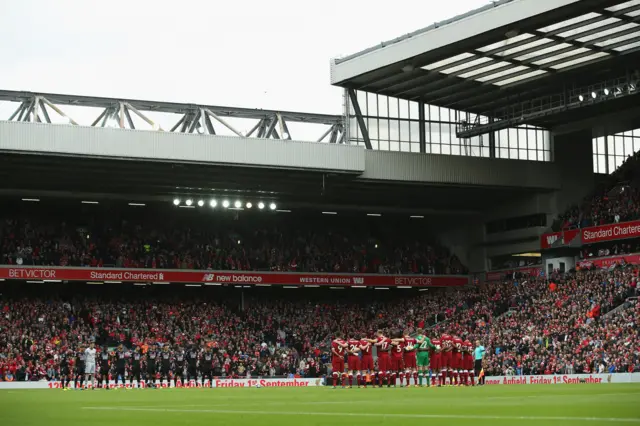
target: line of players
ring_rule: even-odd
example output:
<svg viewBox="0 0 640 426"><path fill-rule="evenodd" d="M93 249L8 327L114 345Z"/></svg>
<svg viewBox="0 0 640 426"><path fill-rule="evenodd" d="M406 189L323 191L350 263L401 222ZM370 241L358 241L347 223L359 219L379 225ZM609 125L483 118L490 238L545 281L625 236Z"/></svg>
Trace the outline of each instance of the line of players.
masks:
<svg viewBox="0 0 640 426"><path fill-rule="evenodd" d="M161 349L155 345L150 346L146 353L142 353L141 348L137 347L132 351L127 350L121 343L111 354L105 346L97 354L93 343L86 350L80 351L76 357L64 355L61 361L61 373L62 389L70 389L70 384L73 380L79 389L107 387L111 377L117 386L120 380L124 386L127 377L132 388L134 380L140 388L140 381L144 380L148 387L154 387L164 379L169 383L173 382L174 387L186 381L197 380L199 373L203 380L208 379L211 385L213 379L213 366L214 354L210 347L201 348L192 344L187 350L177 347L172 350L168 345L164 345Z"/></svg>
<svg viewBox="0 0 640 426"><path fill-rule="evenodd" d="M372 385L381 387L385 385L395 387L398 379L401 387L410 386L411 377L416 387L437 386L475 386L474 355L473 357L474 345L468 340L463 340L457 336L441 335L439 339L429 339L422 329L418 329L415 337L410 337L410 330L392 332L388 338L382 330L377 331L375 340L368 337L343 339L341 334L337 333L331 345L332 353L332 376L334 389L340 383L342 387L367 387L367 375ZM374 346L377 351L377 369L374 369L374 362L372 352ZM348 360L345 365L345 355Z"/></svg>

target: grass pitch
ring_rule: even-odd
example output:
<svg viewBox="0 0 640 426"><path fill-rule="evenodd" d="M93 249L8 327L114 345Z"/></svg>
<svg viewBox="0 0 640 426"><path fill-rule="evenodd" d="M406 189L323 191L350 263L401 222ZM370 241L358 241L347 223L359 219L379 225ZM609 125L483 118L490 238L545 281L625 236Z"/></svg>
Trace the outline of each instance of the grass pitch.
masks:
<svg viewBox="0 0 640 426"><path fill-rule="evenodd" d="M0 390L0 416L2 426L91 426L110 425L162 426L187 425L191 426L232 425L332 425L385 425L405 422L441 425L570 425L601 425L640 424L640 384L618 384L596 385L581 384L577 385L524 385L465 388L345 389L313 388L187 389L152 389L76 391L48 390Z"/></svg>

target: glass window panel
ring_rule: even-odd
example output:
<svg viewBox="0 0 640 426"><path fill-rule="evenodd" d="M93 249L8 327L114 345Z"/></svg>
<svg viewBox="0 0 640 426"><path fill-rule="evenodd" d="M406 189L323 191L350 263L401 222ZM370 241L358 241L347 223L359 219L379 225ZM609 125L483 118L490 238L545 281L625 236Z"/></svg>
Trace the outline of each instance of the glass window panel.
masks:
<svg viewBox="0 0 640 426"><path fill-rule="evenodd" d="M544 153L544 161L550 162L551 160L551 152L549 151L543 151Z"/></svg>
<svg viewBox="0 0 640 426"><path fill-rule="evenodd" d="M419 117L418 107L418 103L416 102L410 101L409 104L409 118L414 119L418 119Z"/></svg>
<svg viewBox="0 0 640 426"><path fill-rule="evenodd" d="M613 12L619 10L638 4L639 4L638 0L629 0L629 1L606 8L608 10Z"/></svg>
<svg viewBox="0 0 640 426"><path fill-rule="evenodd" d="M369 135L370 139L379 139L378 134L378 119L374 118L368 118L367 121L367 128L369 132Z"/></svg>
<svg viewBox="0 0 640 426"><path fill-rule="evenodd" d="M355 117L353 117L349 119L349 128L350 138L353 140L357 140L361 138L360 135L360 129L357 123L357 121Z"/></svg>
<svg viewBox="0 0 640 426"><path fill-rule="evenodd" d="M525 149L519 149L519 159L523 160L527 159L527 150Z"/></svg>
<svg viewBox="0 0 640 426"><path fill-rule="evenodd" d="M422 67L428 70L437 68L456 62L460 60L469 58L474 56L473 54L464 52L466 53L464 53L460 54L440 61Z"/></svg>
<svg viewBox="0 0 640 426"><path fill-rule="evenodd" d="M624 151L625 157L627 157L633 154L634 150L633 149L633 139L629 137L625 137L624 142Z"/></svg>
<svg viewBox="0 0 640 426"><path fill-rule="evenodd" d="M400 98L399 109L400 107L399 114L400 112L399 117L405 119L409 118L409 101Z"/></svg>
<svg viewBox="0 0 640 426"><path fill-rule="evenodd" d="M614 154L614 152L616 156L623 156L624 154L624 138L621 136L613 136L614 141L614 145L615 151L613 152L610 151L609 154Z"/></svg>
<svg viewBox="0 0 640 426"><path fill-rule="evenodd" d="M430 123L430 137L429 141L432 143L439 143L441 142L440 135L440 124L438 123L432 123L434 122Z"/></svg>
<svg viewBox="0 0 640 426"><path fill-rule="evenodd" d="M533 150L528 150L530 151L527 151L528 160L533 161L537 161L537 151Z"/></svg>
<svg viewBox="0 0 640 426"><path fill-rule="evenodd" d="M632 130L628 130L630 131L627 131L623 133L621 133L625 136L631 136L633 135L633 131Z"/></svg>
<svg viewBox="0 0 640 426"><path fill-rule="evenodd" d="M471 137L469 143L472 146L480 146L480 137L478 136L473 136L475 137Z"/></svg>
<svg viewBox="0 0 640 426"><path fill-rule="evenodd" d="M585 62L606 56L611 56L607 53L603 52L598 52L598 53L580 58L578 58L559 64L550 66L554 69L560 69L575 65L580 63Z"/></svg>
<svg viewBox="0 0 640 426"><path fill-rule="evenodd" d="M461 64L439 71L445 74L450 74L458 72L466 69L472 67L491 61L491 58L478 58L463 64Z"/></svg>
<svg viewBox="0 0 640 426"><path fill-rule="evenodd" d="M544 150L549 151L550 151L550 133L547 131L543 130L542 133L543 138L543 142Z"/></svg>
<svg viewBox="0 0 640 426"><path fill-rule="evenodd" d="M542 39L534 40L524 45L508 49L503 52L499 53L500 56L505 56L529 49L537 46L544 45L550 42L551 40L542 38ZM512 39L508 39L509 42Z"/></svg>
<svg viewBox="0 0 640 426"><path fill-rule="evenodd" d="M634 38L636 38L638 34L635 32L632 33L612 38L596 43L596 45L601 47L605 47L612 44L615 44L622 41ZM621 27L617 27L616 29L620 28Z"/></svg>
<svg viewBox="0 0 640 426"><path fill-rule="evenodd" d="M375 94L368 93L367 96L367 108L366 112L363 112L364 115L372 116L376 116L378 115L377 110L378 112L377 105L377 95Z"/></svg>
<svg viewBox="0 0 640 426"><path fill-rule="evenodd" d="M608 18L601 21L596 22L570 30L563 32L557 35L564 38L577 34L583 33L587 31L614 23L619 22L616 18Z"/></svg>
<svg viewBox="0 0 640 426"><path fill-rule="evenodd" d="M575 17L568 20L553 24L546 27L541 28L540 31L547 32L556 30L576 23L582 22L589 19L600 16L599 14L593 13L588 14Z"/></svg>
<svg viewBox="0 0 640 426"><path fill-rule="evenodd" d="M410 152L411 150L411 144L408 142L401 142L400 145L400 150L403 152Z"/></svg>
<svg viewBox="0 0 640 426"><path fill-rule="evenodd" d="M451 153L451 146L449 145L441 145L441 153L446 155L450 155Z"/></svg>
<svg viewBox="0 0 640 426"><path fill-rule="evenodd" d="M390 142L390 150L396 152L400 151L400 143L398 142L392 142L394 141Z"/></svg>
<svg viewBox="0 0 640 426"><path fill-rule="evenodd" d="M407 121L399 121L399 139L402 141L409 141L411 140L409 136L409 122Z"/></svg>
<svg viewBox="0 0 640 426"><path fill-rule="evenodd" d="M636 137L640 137L640 129L637 129L633 130L633 135Z"/></svg>
<svg viewBox="0 0 640 426"><path fill-rule="evenodd" d="M615 157L612 155L611 154L608 158L608 167L609 167L608 171L609 173L613 173L614 172L616 168L615 165Z"/></svg>
<svg viewBox="0 0 640 426"><path fill-rule="evenodd" d="M390 96L389 101L389 107L388 116L391 118L398 118L399 114L399 99L397 98L391 98Z"/></svg>
<svg viewBox="0 0 640 426"><path fill-rule="evenodd" d="M637 24L631 23L626 23L628 24L621 25L617 27L606 30L601 31L595 34L592 34L588 36L582 37L576 40L581 42L585 42L596 39L601 37L615 35L615 34L625 30L633 27L637 27Z"/></svg>
<svg viewBox="0 0 640 426"><path fill-rule="evenodd" d="M509 152L509 158L512 159L518 159L518 154L517 149L510 149Z"/></svg>
<svg viewBox="0 0 640 426"><path fill-rule="evenodd" d="M490 157L490 151L489 147L482 147L481 150L481 156L486 158Z"/></svg>
<svg viewBox="0 0 640 426"><path fill-rule="evenodd" d="M489 64L486 66L460 75L460 77L465 78L470 78L476 75L482 74L486 72L501 68L502 68L509 65L509 63L505 62L496 62L498 63L493 63Z"/></svg>
<svg viewBox="0 0 640 426"><path fill-rule="evenodd" d="M379 119L378 122L379 130L379 134L378 138L382 140L388 140L389 138L389 124L388 120L384 119Z"/></svg>
<svg viewBox="0 0 640 426"><path fill-rule="evenodd" d="M527 139L526 140L525 145L527 149L536 149L537 143L537 137L538 133L539 132L534 129L527 129L526 132Z"/></svg>
<svg viewBox="0 0 640 426"><path fill-rule="evenodd" d="M440 121L440 110L437 106L429 105L430 106L425 106L425 116L426 116L428 120L435 121Z"/></svg>
<svg viewBox="0 0 640 426"><path fill-rule="evenodd" d="M429 154L432 153L431 148L431 146L428 142L425 147L425 153Z"/></svg>
<svg viewBox="0 0 640 426"><path fill-rule="evenodd" d="M381 140L382 141L379 141L380 150L387 151L389 150L389 143L390 142Z"/></svg>
<svg viewBox="0 0 640 426"><path fill-rule="evenodd" d="M377 100L378 108L378 115L381 117L388 117L388 104L389 100L387 96L379 95L378 96L378 102Z"/></svg>
<svg viewBox="0 0 640 426"><path fill-rule="evenodd" d="M452 145L451 148L451 154L454 155L461 155L461 150L459 145Z"/></svg>
<svg viewBox="0 0 640 426"><path fill-rule="evenodd" d="M446 144L451 144L452 142L452 138L455 137L455 128L453 125L446 123L442 123L439 128L440 130L440 137L441 143Z"/></svg>
<svg viewBox="0 0 640 426"><path fill-rule="evenodd" d="M541 70L536 70L529 73L516 76L503 80L493 83L494 84L498 86L502 86L514 83L521 81L523 81L536 76L547 73L547 71Z"/></svg>
<svg viewBox="0 0 640 426"><path fill-rule="evenodd" d="M593 171L594 173L598 173L597 166L598 166L597 163L597 158L594 154L593 159Z"/></svg>
<svg viewBox="0 0 640 426"><path fill-rule="evenodd" d="M623 51L632 49L636 48L640 46L640 42L633 42L635 43L626 44L622 46L613 48L616 51Z"/></svg>
<svg viewBox="0 0 640 426"><path fill-rule="evenodd" d="M506 40L507 43L514 43L522 41L534 36L528 33L524 33ZM499 48L503 47L505 45L505 41L500 41L493 44L479 48L480 51L485 52Z"/></svg>
<svg viewBox="0 0 640 426"><path fill-rule="evenodd" d="M471 149L471 153L470 155L474 157L479 157L480 155L480 148L476 146L477 147L473 147L472 145Z"/></svg>
<svg viewBox="0 0 640 426"><path fill-rule="evenodd" d="M503 80L505 76L529 69L525 66L517 66L509 69L502 70L484 77L477 78L476 80L483 82L494 80Z"/></svg>
<svg viewBox="0 0 640 426"><path fill-rule="evenodd" d="M542 65L547 64L553 62L557 62L562 60L567 61L579 54L587 52L590 52L590 49L584 48L575 48L575 49L562 53L548 57L533 61L534 64L538 65Z"/></svg>
<svg viewBox="0 0 640 426"><path fill-rule="evenodd" d="M398 120L389 120L389 130L390 134L389 136L390 140L396 141L400 141L399 129L400 125Z"/></svg>
<svg viewBox="0 0 640 426"><path fill-rule="evenodd" d="M361 109L363 114L366 115L367 103L367 99L368 93L363 91L356 91L356 97L358 101L358 103Z"/></svg>
<svg viewBox="0 0 640 426"><path fill-rule="evenodd" d="M616 156L615 159L615 161L616 169L620 167L623 164L625 157L620 156Z"/></svg>
<svg viewBox="0 0 640 426"><path fill-rule="evenodd" d="M605 154L605 139L604 137L600 137L596 139L597 145L597 149L593 152L597 152L599 154Z"/></svg>
<svg viewBox="0 0 640 426"><path fill-rule="evenodd" d="M438 144L431 144L431 153L438 154L442 153L441 152L441 146Z"/></svg>
<svg viewBox="0 0 640 426"><path fill-rule="evenodd" d="M592 152L595 153L597 152L597 144L595 139L593 139L592 142Z"/></svg>
<svg viewBox="0 0 640 426"><path fill-rule="evenodd" d="M379 150L379 141L377 140L371 140L372 149L375 150ZM363 144L364 146L364 143Z"/></svg>
<svg viewBox="0 0 640 426"><path fill-rule="evenodd" d="M452 124L451 126L451 130L449 133L450 139L450 143L453 145L460 145L462 144L462 140L461 139L457 137L457 135L455 131L455 128Z"/></svg>
<svg viewBox="0 0 640 426"><path fill-rule="evenodd" d="M614 155L615 151L614 142L614 137L612 136L608 136L607 139L607 147L608 149L607 154L612 155Z"/></svg>
<svg viewBox="0 0 640 426"><path fill-rule="evenodd" d="M640 138L635 138L635 136L633 140L634 142L634 152L640 151Z"/></svg>
<svg viewBox="0 0 640 426"><path fill-rule="evenodd" d="M534 51L517 57L516 60L526 60L544 55L571 46L570 44L564 43L560 43L556 44L553 44L547 47L541 48L543 49L538 49ZM554 43L547 39L546 39L546 43Z"/></svg>
<svg viewBox="0 0 640 426"><path fill-rule="evenodd" d="M451 110L447 108L440 108L440 120L444 122L445 121L453 121L452 118L453 114L450 114Z"/></svg>
<svg viewBox="0 0 640 426"><path fill-rule="evenodd" d="M518 146L518 130L513 128L509 128L511 129L508 129L508 142L507 146L510 148L517 148Z"/></svg>
<svg viewBox="0 0 640 426"><path fill-rule="evenodd" d="M409 127L410 135L409 140L413 142L419 142L419 123L416 121L410 121L409 123Z"/></svg>
<svg viewBox="0 0 640 426"><path fill-rule="evenodd" d="M502 148L498 150L498 158L502 158L507 159L509 158L509 154L508 149L504 148Z"/></svg>
<svg viewBox="0 0 640 426"><path fill-rule="evenodd" d="M499 136L500 143L499 146L504 148L508 148L508 144L509 138L508 129L503 129L498 132Z"/></svg>
<svg viewBox="0 0 640 426"><path fill-rule="evenodd" d="M412 152L420 153L420 144L418 143L411 143L411 148Z"/></svg>
<svg viewBox="0 0 640 426"><path fill-rule="evenodd" d="M598 172L601 173L605 174L606 172L606 156L604 155L599 155L597 156L598 162Z"/></svg>
<svg viewBox="0 0 640 426"><path fill-rule="evenodd" d="M640 10L635 10L633 11L627 12L626 15L631 17L635 17L640 16Z"/></svg>

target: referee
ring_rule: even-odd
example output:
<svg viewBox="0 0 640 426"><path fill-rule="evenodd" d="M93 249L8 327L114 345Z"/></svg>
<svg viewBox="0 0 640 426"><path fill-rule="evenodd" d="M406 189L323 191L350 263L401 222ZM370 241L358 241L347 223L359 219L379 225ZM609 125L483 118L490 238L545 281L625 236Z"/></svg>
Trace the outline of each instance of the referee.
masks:
<svg viewBox="0 0 640 426"><path fill-rule="evenodd" d="M484 375L480 376L481 370L482 372L483 367L482 365L486 350L481 344L480 340L476 340L476 346L474 352L474 368L475 376L478 377L478 385L484 385L485 379Z"/></svg>

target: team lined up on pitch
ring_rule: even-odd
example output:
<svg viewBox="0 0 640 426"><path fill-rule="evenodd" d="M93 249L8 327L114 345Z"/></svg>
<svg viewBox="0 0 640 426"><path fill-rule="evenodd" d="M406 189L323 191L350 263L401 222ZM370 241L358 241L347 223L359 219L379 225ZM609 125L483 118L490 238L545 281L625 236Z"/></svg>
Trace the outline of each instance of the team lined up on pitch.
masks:
<svg viewBox="0 0 640 426"><path fill-rule="evenodd" d="M475 375L482 377L481 358L476 362L473 355L474 349L473 344L468 340L463 341L460 337L444 334L438 339L432 340L425 335L423 329L417 329L417 337L411 337L409 329L403 333L399 331L392 333L393 337L387 337L383 331L379 330L375 339L364 337L360 339L352 338L345 340L339 332L331 343L332 359L332 381L335 389L340 381L341 387L365 387L369 385L383 387L410 386L412 377L414 386L421 387L454 385L463 386L475 386ZM377 367L374 368L373 350L375 346L377 354ZM477 341L476 344L484 356L484 349ZM345 365L345 355L348 360Z"/></svg>

